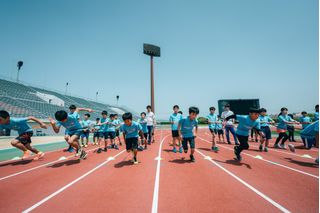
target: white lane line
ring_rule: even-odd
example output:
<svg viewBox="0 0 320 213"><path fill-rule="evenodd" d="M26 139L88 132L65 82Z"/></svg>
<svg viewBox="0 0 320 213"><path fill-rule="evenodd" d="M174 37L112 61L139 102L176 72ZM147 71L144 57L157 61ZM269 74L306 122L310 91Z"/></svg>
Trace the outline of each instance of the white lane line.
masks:
<svg viewBox="0 0 320 213"><path fill-rule="evenodd" d="M256 157L256 156L243 152L241 153L248 156L249 156L255 159L270 163L271 164L284 168L285 168L292 171L298 172L298 173L313 177L319 179L319 177L315 175L309 173L287 166L284 165L276 162L261 158L261 159ZM232 152L235 150L228 147L226 147L220 144L219 147L221 147L232 151ZM209 141L198 136L200 139L206 142L211 144L211 142L209 142Z"/></svg>
<svg viewBox="0 0 320 213"><path fill-rule="evenodd" d="M301 157L303 158L302 155L297 154L289 152L287 152L279 150L272 148L273 149L269 149L269 151L281 153L294 156ZM251 143L250 142L250 146L255 147L253 148L258 148L258 146L254 145ZM309 151L320 152L317 150L307 150ZM210 136L208 133L205 133L205 135ZM317 159L312 157L313 161L314 160Z"/></svg>
<svg viewBox="0 0 320 213"><path fill-rule="evenodd" d="M97 166L81 176L76 179L58 190L55 192L46 197L29 208L23 211L23 213L27 213L33 210L38 207L52 198L65 190L81 180L106 164L112 160L113 159L108 158L107 160ZM126 151L127 150L123 150L114 156L113 157L115 158Z"/></svg>
<svg viewBox="0 0 320 213"><path fill-rule="evenodd" d="M38 166L27 169L16 173L10 174L12 175L5 176L0 178L0 181L13 177L29 172L46 166L59 162L63 162L62 161L60 157L58 160L53 161L43 164L42 164ZM65 160L69 159L75 156L73 155L66 157ZM90 152L98 148L95 148L87 150L87 152Z"/></svg>
<svg viewBox="0 0 320 213"><path fill-rule="evenodd" d="M209 161L218 167L231 176L237 180L248 188L267 201L277 208L281 211L286 213L290 213L290 211L275 201L252 186L228 170L226 169L218 163L213 160L210 158L209 158L205 160L207 160ZM203 153L196 149L195 151L197 152L204 157L207 157Z"/></svg>
<svg viewBox="0 0 320 213"><path fill-rule="evenodd" d="M157 163L156 175L154 189L152 205L152 213L157 213L158 211L158 203L159 187L160 171L161 155L162 147L163 143L165 140L169 135L167 135L161 140L158 153L158 156L156 157ZM162 131L161 132L162 134Z"/></svg>
<svg viewBox="0 0 320 213"><path fill-rule="evenodd" d="M12 175L5 176L0 178L0 181L19 175L35 170L52 164L63 161L64 160L70 159L70 158L74 157L74 155L70 155L72 156L69 156L64 159L59 158L58 160L52 161L38 166L27 169L16 173L10 174ZM87 150L87 152L90 152L97 149L97 147L95 147L95 148Z"/></svg>

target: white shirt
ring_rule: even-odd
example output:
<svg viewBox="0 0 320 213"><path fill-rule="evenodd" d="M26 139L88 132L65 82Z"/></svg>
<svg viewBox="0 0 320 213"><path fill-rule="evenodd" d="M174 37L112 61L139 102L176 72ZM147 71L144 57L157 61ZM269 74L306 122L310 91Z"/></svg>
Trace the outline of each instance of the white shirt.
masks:
<svg viewBox="0 0 320 213"><path fill-rule="evenodd" d="M229 110L230 111L226 111L222 112L221 117L225 122L225 118L226 118L230 116L235 114L233 112ZM234 119L231 119L227 121L226 124L228 126L233 126Z"/></svg>
<svg viewBox="0 0 320 213"><path fill-rule="evenodd" d="M147 126L154 126L156 122L154 113L152 112L147 112L146 115L147 122Z"/></svg>

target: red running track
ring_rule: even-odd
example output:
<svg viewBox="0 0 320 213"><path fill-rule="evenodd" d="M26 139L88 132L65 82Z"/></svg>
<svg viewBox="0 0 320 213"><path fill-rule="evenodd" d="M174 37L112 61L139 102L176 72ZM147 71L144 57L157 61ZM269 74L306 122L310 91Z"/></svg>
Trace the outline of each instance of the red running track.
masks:
<svg viewBox="0 0 320 213"><path fill-rule="evenodd" d="M138 154L138 158L141 163L133 166L130 161L131 156L123 150L110 150L106 153L97 154L94 147L89 147L90 152L86 160L80 161L71 155L61 151L48 153L42 161L13 161L0 163L0 212L99 212L198 212L318 212L319 174L318 167L314 163L314 159L304 158L305 154L316 157L319 150L299 150L294 154L284 150L271 150L267 153L257 152L257 143L250 143L250 150L245 150L241 164L233 160L233 145L219 144L221 150L217 153L210 151L210 137L206 129L202 129L196 139L196 163L188 162L189 154L172 153L170 144L171 138L171 132L167 130L156 130L156 142ZM69 157L64 160L57 160L62 156Z"/></svg>

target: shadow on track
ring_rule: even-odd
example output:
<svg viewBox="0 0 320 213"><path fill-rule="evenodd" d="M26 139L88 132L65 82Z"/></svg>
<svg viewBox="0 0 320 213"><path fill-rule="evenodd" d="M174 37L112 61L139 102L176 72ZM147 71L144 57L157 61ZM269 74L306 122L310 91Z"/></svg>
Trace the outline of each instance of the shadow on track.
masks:
<svg viewBox="0 0 320 213"><path fill-rule="evenodd" d="M314 162L304 162L295 160L291 158L283 158L289 161L291 163L297 164L298 165L307 167L318 168L318 165Z"/></svg>
<svg viewBox="0 0 320 213"><path fill-rule="evenodd" d="M24 165L28 164L34 160L31 159L27 159L29 160L23 160L12 162L5 163L0 165L0 167L8 166L9 165L13 166L20 165Z"/></svg>
<svg viewBox="0 0 320 213"><path fill-rule="evenodd" d="M72 159L74 160L70 160L62 162L56 163L52 165L51 165L47 167L54 168L58 168L64 166L69 166L80 163L80 159Z"/></svg>

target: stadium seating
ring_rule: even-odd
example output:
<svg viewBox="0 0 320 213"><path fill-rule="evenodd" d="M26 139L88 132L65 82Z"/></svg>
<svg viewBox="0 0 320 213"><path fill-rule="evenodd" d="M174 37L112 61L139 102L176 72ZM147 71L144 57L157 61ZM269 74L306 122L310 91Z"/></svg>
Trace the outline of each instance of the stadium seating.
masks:
<svg viewBox="0 0 320 213"><path fill-rule="evenodd" d="M34 116L45 120L49 116L54 116L54 113L58 110L64 110L68 111L68 107L72 104L76 105L78 107L90 108L95 111L91 114L91 119L93 120L97 117L101 117L101 111L105 110L111 113L116 113L123 112L127 111L122 107L114 106L85 99L68 95L64 95L58 92L53 91L41 88L34 87L25 85L20 83L13 82L8 80L0 79L0 109L4 109L11 113L12 116L21 117L30 116ZM39 93L45 94L53 96L64 102L64 106L52 104L43 99L36 94ZM81 115L85 114L82 111ZM133 116L137 117L136 115Z"/></svg>

